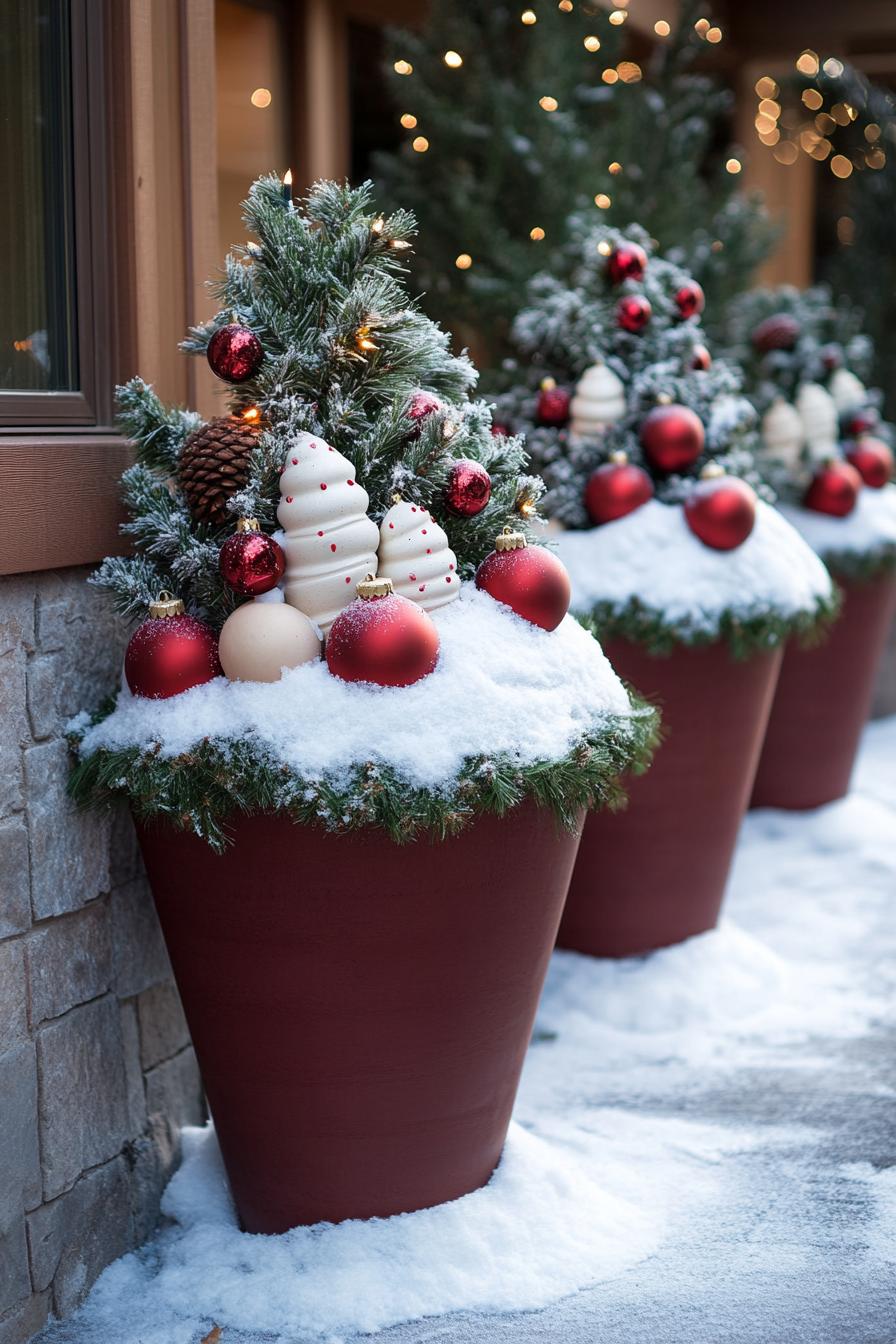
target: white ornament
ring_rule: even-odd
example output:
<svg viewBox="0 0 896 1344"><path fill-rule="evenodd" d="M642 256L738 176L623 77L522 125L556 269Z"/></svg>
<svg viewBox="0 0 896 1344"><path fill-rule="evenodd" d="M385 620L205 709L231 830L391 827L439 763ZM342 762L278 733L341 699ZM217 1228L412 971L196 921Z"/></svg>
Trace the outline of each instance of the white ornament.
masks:
<svg viewBox="0 0 896 1344"><path fill-rule="evenodd" d="M577 384L570 406L570 434L583 439L599 437L603 432L624 416L626 409L625 387L622 380L602 362L587 368Z"/></svg>
<svg viewBox="0 0 896 1344"><path fill-rule="evenodd" d="M834 400L838 412L844 412L864 404L866 400L866 388L859 378L847 368L839 368L833 374L829 382L829 390Z"/></svg>
<svg viewBox="0 0 896 1344"><path fill-rule="evenodd" d="M810 456L813 461L824 460L835 454L838 435L838 413L832 396L818 383L803 383L799 389L795 406L802 421L803 429Z"/></svg>
<svg viewBox="0 0 896 1344"><path fill-rule="evenodd" d="M449 546L445 532L426 510L417 505L402 501L393 505L385 516L380 528L379 577L391 579L395 593L413 601L429 611L447 604L459 596L460 590L456 558Z"/></svg>
<svg viewBox="0 0 896 1344"><path fill-rule="evenodd" d="M309 618L289 604L256 599L235 609L224 623L219 636L219 658L225 674L230 680L265 682L280 681L282 671L316 659L320 656L321 641Z"/></svg>
<svg viewBox="0 0 896 1344"><path fill-rule="evenodd" d="M769 455L791 467L798 465L805 436L802 418L796 408L783 398L777 398L763 417L761 428L764 445Z"/></svg>
<svg viewBox="0 0 896 1344"><path fill-rule="evenodd" d="M353 464L321 438L305 433L299 433L290 445L280 480L281 501L276 514L284 532L283 548L286 555L284 591L287 603L303 612L326 632L339 612L354 599L357 582L376 570L377 526L366 514L369 501L366 491L356 482Z"/></svg>

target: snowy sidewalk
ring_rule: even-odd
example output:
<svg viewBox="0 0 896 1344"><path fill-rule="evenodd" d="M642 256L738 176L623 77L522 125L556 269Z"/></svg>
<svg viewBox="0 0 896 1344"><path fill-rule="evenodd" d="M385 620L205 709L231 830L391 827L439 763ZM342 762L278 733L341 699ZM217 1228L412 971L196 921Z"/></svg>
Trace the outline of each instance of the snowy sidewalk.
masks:
<svg viewBox="0 0 896 1344"><path fill-rule="evenodd" d="M746 820L723 926L716 932L643 960L611 964L559 953L554 958L505 1159L488 1189L439 1209L377 1223L301 1230L272 1239L237 1232L212 1137L188 1135L188 1158L166 1194L166 1212L178 1219L147 1247L108 1269L76 1319L43 1332L42 1344L197 1344L218 1323L221 1344L294 1344L374 1332L382 1344L554 1341L592 1344L894 1344L896 1332L896 718L869 728L853 795L813 814L759 813Z"/></svg>

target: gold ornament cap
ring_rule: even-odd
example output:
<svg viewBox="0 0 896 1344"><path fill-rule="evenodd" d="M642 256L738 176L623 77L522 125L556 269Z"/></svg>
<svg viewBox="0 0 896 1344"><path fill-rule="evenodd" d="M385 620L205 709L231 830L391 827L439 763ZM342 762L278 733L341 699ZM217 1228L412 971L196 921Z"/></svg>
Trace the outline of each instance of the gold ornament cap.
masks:
<svg viewBox="0 0 896 1344"><path fill-rule="evenodd" d="M237 520L236 529L237 533L248 532L256 532L260 531L259 523L255 518L249 517L242 517Z"/></svg>
<svg viewBox="0 0 896 1344"><path fill-rule="evenodd" d="M365 579L359 582L356 587L358 597L364 600L368 600L393 595L393 584L390 578L384 577L378 577L372 574L368 574Z"/></svg>
<svg viewBox="0 0 896 1344"><path fill-rule="evenodd" d="M507 524L495 540L495 551L504 552L525 548L527 544L527 539L524 533L515 531Z"/></svg>
<svg viewBox="0 0 896 1344"><path fill-rule="evenodd" d="M149 614L151 618L164 619L183 615L185 611L184 603L181 599L174 596L167 590L161 590L157 598L149 604Z"/></svg>
<svg viewBox="0 0 896 1344"><path fill-rule="evenodd" d="M711 461L704 466L700 474L700 478L704 480L717 479L726 475L725 469L717 462Z"/></svg>
<svg viewBox="0 0 896 1344"><path fill-rule="evenodd" d="M613 450L609 455L609 461L615 465L624 465L628 463L628 453L624 450Z"/></svg>

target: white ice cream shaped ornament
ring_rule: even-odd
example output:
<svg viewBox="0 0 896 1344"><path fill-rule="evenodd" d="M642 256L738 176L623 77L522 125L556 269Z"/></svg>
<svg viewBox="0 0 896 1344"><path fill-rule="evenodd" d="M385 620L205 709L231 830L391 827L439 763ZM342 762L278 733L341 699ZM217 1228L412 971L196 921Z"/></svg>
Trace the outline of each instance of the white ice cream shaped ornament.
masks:
<svg viewBox="0 0 896 1344"><path fill-rule="evenodd" d="M813 461L819 461L835 454L838 435L838 416L833 397L820 384L808 382L799 387L796 403L796 408L800 415L810 456Z"/></svg>
<svg viewBox="0 0 896 1344"><path fill-rule="evenodd" d="M398 499L386 514L380 527L379 576L391 579L395 593L415 602L428 611L447 604L459 596L460 590L456 558L441 527L423 507Z"/></svg>
<svg viewBox="0 0 896 1344"><path fill-rule="evenodd" d="M863 383L851 370L841 367L834 372L829 382L829 389L839 413L863 406L867 398L867 392Z"/></svg>
<svg viewBox="0 0 896 1344"><path fill-rule="evenodd" d="M582 438L593 438L598 436L624 416L626 409L625 387L620 378L602 362L586 369L576 386L570 409L570 434Z"/></svg>
<svg viewBox="0 0 896 1344"><path fill-rule="evenodd" d="M281 500L276 514L285 535L282 545L286 555L285 600L308 616L326 633L338 613L354 599L357 582L376 570L377 525L367 516L368 495L355 479L354 467L345 457L320 437L302 432L291 441L280 480Z"/></svg>
<svg viewBox="0 0 896 1344"><path fill-rule="evenodd" d="M802 418L796 408L783 398L777 398L762 418L762 436L765 447L770 455L792 467L798 465L805 436Z"/></svg>

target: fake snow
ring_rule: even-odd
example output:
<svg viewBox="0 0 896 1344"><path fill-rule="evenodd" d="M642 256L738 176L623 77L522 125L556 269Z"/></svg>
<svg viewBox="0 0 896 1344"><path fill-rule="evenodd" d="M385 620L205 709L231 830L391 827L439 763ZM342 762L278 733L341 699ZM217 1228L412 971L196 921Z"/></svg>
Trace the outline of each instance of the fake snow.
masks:
<svg viewBox="0 0 896 1344"><path fill-rule="evenodd" d="M780 511L799 532L816 553L823 557L844 554L862 555L886 548L896 548L896 484L890 484L881 489L861 488L855 509L843 519L793 506L781 506Z"/></svg>
<svg viewBox="0 0 896 1344"><path fill-rule="evenodd" d="M306 1344L375 1335L382 1344L481 1344L543 1340L624 1344L752 1344L804 1340L819 1344L880 1344L893 1338L893 1247L896 1236L896 1167L892 1167L892 1038L896 1026L895 718L869 728L852 796L812 813L758 812L746 818L721 928L649 957L613 962L555 953L504 1158L488 1188L445 1206L393 1219L298 1229L276 1238L238 1232L212 1131L187 1131L184 1165L165 1193L164 1210L172 1222L149 1245L107 1269L77 1316L49 1331L48 1344L196 1344L218 1323L223 1344Z"/></svg>
<svg viewBox="0 0 896 1344"><path fill-rule="evenodd" d="M307 779L347 777L352 767L370 761L390 765L412 785L437 789L451 783L470 758L508 756L523 764L563 758L584 734L596 731L607 717L629 715L628 697L595 640L568 616L553 633L539 629L467 583L458 600L432 614L442 643L436 671L407 688L385 688L342 682L319 660L286 672L278 683L239 683L219 678L164 701L139 699L122 689L114 713L84 735L82 752L158 743L163 755L177 756L207 736L220 742L251 741Z"/></svg>
<svg viewBox="0 0 896 1344"><path fill-rule="evenodd" d="M620 612L632 601L662 617L663 623L687 632L717 633L726 612L744 618L775 613L785 618L815 611L818 602L831 594L831 581L819 559L773 508L758 500L755 528L740 548L722 552L703 545L688 528L682 507L651 500L622 519L585 531L566 531L557 538L558 554L570 573L573 591L572 609L586 615L603 602Z"/></svg>

